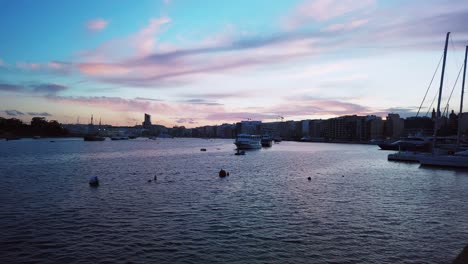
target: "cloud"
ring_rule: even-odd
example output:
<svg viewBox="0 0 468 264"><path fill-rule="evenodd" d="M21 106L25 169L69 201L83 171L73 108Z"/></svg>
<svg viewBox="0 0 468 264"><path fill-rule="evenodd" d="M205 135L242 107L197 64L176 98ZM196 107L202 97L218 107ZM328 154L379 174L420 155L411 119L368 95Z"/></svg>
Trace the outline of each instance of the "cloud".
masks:
<svg viewBox="0 0 468 264"><path fill-rule="evenodd" d="M276 114L261 113L251 112L220 112L218 113L214 113L208 114L205 116L205 120L218 121L220 122L225 121L233 122L250 119L255 120L270 120L275 119L279 116Z"/></svg>
<svg viewBox="0 0 468 264"><path fill-rule="evenodd" d="M4 110L5 113L9 116L17 116L24 115L24 113L17 110Z"/></svg>
<svg viewBox="0 0 468 264"><path fill-rule="evenodd" d="M36 72L41 73L64 74L68 74L70 73L74 70L75 66L74 64L69 62L55 61L50 61L46 63L34 62L18 62L16 63L16 67L15 69L22 71Z"/></svg>
<svg viewBox="0 0 468 264"><path fill-rule="evenodd" d="M180 102L192 104L210 105L222 105L222 104L205 100L206 99L187 99L189 100L184 100L180 101Z"/></svg>
<svg viewBox="0 0 468 264"><path fill-rule="evenodd" d="M366 24L370 20L366 19L357 19L359 20L355 20L348 23L339 23L330 25L325 28L324 31L336 31L351 30L362 26Z"/></svg>
<svg viewBox="0 0 468 264"><path fill-rule="evenodd" d="M112 66L109 62L114 62L125 58L146 56L150 53L155 51L157 42L157 35L164 30L164 25L169 24L171 20L167 17L163 17L159 18L153 18L149 20L147 24L136 32L127 36L111 39L103 43L94 49L82 51L78 53L78 56L83 65L87 65L90 66L95 64L103 66L97 70L102 70L105 66L109 67Z"/></svg>
<svg viewBox="0 0 468 264"><path fill-rule="evenodd" d="M0 83L0 91L19 93L27 93L43 95L51 95L59 93L68 89L68 87L64 85L51 83L47 83L28 85L19 85L3 83Z"/></svg>
<svg viewBox="0 0 468 264"><path fill-rule="evenodd" d="M158 102L165 101L161 99L157 99L142 97L136 97L135 100L139 100L150 101L154 101Z"/></svg>
<svg viewBox="0 0 468 264"><path fill-rule="evenodd" d="M33 88L33 92L35 93L44 94L55 94L66 90L68 87L63 85L50 83L48 84L42 84L30 86Z"/></svg>
<svg viewBox="0 0 468 264"><path fill-rule="evenodd" d="M196 124L199 122L194 121L194 119L192 118L180 118L176 120L176 123L181 124Z"/></svg>
<svg viewBox="0 0 468 264"><path fill-rule="evenodd" d="M86 23L86 28L91 31L96 32L104 30L108 25L109 23L108 21L101 18L97 18L89 21Z"/></svg>
<svg viewBox="0 0 468 264"><path fill-rule="evenodd" d="M4 83L0 83L0 91L13 92L25 92L26 90L27 89L23 86L19 85L8 84Z"/></svg>
<svg viewBox="0 0 468 264"><path fill-rule="evenodd" d="M41 68L41 64L40 63L24 62L17 62L16 64L17 68L24 70L39 70Z"/></svg>
<svg viewBox="0 0 468 264"><path fill-rule="evenodd" d="M322 22L353 13L361 13L364 11L369 11L373 9L376 3L376 0L362 0L358 1L350 0L306 0L295 8L286 17L284 23L287 28L296 28L311 22Z"/></svg>
<svg viewBox="0 0 468 264"><path fill-rule="evenodd" d="M52 116L52 115L46 112L27 112L28 115L35 116L39 116L43 117Z"/></svg>
<svg viewBox="0 0 468 264"><path fill-rule="evenodd" d="M0 58L0 67L1 67L5 66L5 62Z"/></svg>

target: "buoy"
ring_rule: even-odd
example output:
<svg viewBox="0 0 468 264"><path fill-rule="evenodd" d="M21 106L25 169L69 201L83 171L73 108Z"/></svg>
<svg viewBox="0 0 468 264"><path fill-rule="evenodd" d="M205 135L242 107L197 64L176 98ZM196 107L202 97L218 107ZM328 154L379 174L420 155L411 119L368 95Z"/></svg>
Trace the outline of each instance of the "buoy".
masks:
<svg viewBox="0 0 468 264"><path fill-rule="evenodd" d="M223 177L227 176L227 174L225 170L221 169L219 173L219 177Z"/></svg>
<svg viewBox="0 0 468 264"><path fill-rule="evenodd" d="M310 181L311 181L311 177L306 178Z"/></svg>
<svg viewBox="0 0 468 264"><path fill-rule="evenodd" d="M152 182L151 178L149 181L148 179L148 183L151 183Z"/></svg>
<svg viewBox="0 0 468 264"><path fill-rule="evenodd" d="M93 176L92 177L91 176L89 180L89 184L91 187L95 187L99 186L99 180L97 176Z"/></svg>
<svg viewBox="0 0 468 264"><path fill-rule="evenodd" d="M157 176L155 174L154 179L155 182L157 180Z"/></svg>
<svg viewBox="0 0 468 264"><path fill-rule="evenodd" d="M200 151L207 151L206 148L201 148Z"/></svg>
<svg viewBox="0 0 468 264"><path fill-rule="evenodd" d="M228 177L230 175L228 171L227 174Z"/></svg>

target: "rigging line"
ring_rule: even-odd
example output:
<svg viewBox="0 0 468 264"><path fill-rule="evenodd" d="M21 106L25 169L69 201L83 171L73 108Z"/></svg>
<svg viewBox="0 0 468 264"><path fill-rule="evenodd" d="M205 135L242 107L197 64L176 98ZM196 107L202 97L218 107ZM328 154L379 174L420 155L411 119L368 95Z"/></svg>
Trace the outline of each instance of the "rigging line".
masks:
<svg viewBox="0 0 468 264"><path fill-rule="evenodd" d="M417 118L423 105L429 90L432 84L436 74L439 68L443 58L443 52L442 55L437 66L435 71L433 75L429 85L424 96L419 108L417 112L416 116Z"/></svg>
<svg viewBox="0 0 468 264"><path fill-rule="evenodd" d="M448 99L446 107L447 113L448 116L448 111L449 103L453 94L455 88L460 76L463 69L463 64L462 67L461 66L455 82L453 86L452 90ZM442 115L443 117L444 115L444 114ZM444 112L445 113L445 109Z"/></svg>
<svg viewBox="0 0 468 264"><path fill-rule="evenodd" d="M427 117L429 113L429 112L431 109L434 103L436 98L437 98L438 94L438 91L436 91L436 94L435 94L433 99L428 109L428 111L427 111L425 116Z"/></svg>

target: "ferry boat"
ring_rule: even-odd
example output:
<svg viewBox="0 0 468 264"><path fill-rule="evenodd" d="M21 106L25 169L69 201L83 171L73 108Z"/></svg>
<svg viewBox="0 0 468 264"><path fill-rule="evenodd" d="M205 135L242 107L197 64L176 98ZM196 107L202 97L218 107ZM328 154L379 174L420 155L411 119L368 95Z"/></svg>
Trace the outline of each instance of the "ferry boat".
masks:
<svg viewBox="0 0 468 264"><path fill-rule="evenodd" d="M241 134L239 134L236 139L234 143L236 145L237 149L259 149L262 147L261 140L261 136L257 135Z"/></svg>

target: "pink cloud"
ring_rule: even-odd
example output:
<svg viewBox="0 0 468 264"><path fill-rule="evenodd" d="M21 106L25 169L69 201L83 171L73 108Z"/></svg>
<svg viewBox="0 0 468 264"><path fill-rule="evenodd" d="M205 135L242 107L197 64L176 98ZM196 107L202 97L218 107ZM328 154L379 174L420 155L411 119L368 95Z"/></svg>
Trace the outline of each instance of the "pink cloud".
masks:
<svg viewBox="0 0 468 264"><path fill-rule="evenodd" d="M368 22L368 19L357 19L359 20L354 20L349 23L339 23L328 26L323 30L325 31L332 31L351 30L362 26Z"/></svg>
<svg viewBox="0 0 468 264"><path fill-rule="evenodd" d="M89 21L86 24L86 28L91 31L93 31L95 32L104 30L108 25L109 23L108 21L101 18L97 18Z"/></svg>
<svg viewBox="0 0 468 264"><path fill-rule="evenodd" d="M362 0L358 1L350 0L306 0L292 11L285 19L285 24L287 28L296 28L313 21L323 22L342 16L364 10L368 10L374 7L376 2L375 0Z"/></svg>
<svg viewBox="0 0 468 264"><path fill-rule="evenodd" d="M96 76L118 75L122 75L126 74L130 72L130 69L127 68L116 64L94 63L82 63L78 65L78 69L83 73L87 75Z"/></svg>
<svg viewBox="0 0 468 264"><path fill-rule="evenodd" d="M41 64L39 63L21 62L17 62L16 64L17 68L25 70L39 70L41 68Z"/></svg>
<svg viewBox="0 0 468 264"><path fill-rule="evenodd" d="M193 104L189 103L168 102L149 100L133 99L129 99L118 97L96 96L46 96L47 99L59 103L98 107L119 112L151 112L163 114L170 116L171 115L178 115L185 114L189 112L199 116L204 113L219 112L224 112L224 108L219 105Z"/></svg>

